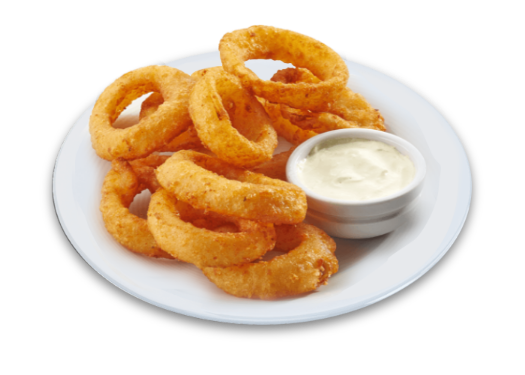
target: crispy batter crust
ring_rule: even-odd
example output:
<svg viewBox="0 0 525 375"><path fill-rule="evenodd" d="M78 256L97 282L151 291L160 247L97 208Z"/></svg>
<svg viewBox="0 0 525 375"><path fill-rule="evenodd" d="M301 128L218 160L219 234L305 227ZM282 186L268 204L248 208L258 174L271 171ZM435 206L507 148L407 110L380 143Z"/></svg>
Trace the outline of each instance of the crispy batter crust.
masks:
<svg viewBox="0 0 525 375"><path fill-rule="evenodd" d="M155 239L165 251L180 260L192 263L201 268L208 266L220 267L248 263L261 257L275 246L275 231L272 224L265 224L208 213L200 212L177 200L164 189L159 189L152 197L148 212L148 222L149 228Z"/></svg>
<svg viewBox="0 0 525 375"><path fill-rule="evenodd" d="M326 107L323 111L317 112L306 109L298 109L282 104L280 106L282 116L293 124L304 130L311 130L317 133L322 133L327 131L348 128L364 128L385 131L384 120L379 111L375 109L366 101L362 95L355 93L347 87L338 95L338 97L325 101ZM288 84L302 82L308 83L321 81L306 69L287 68L279 71L273 76L271 80Z"/></svg>
<svg viewBox="0 0 525 375"><path fill-rule="evenodd" d="M157 244L148 228L147 221L134 215L129 212L129 208L135 196L143 190L156 185L149 180L153 176L149 173L143 173L153 168L153 163L146 162L136 166L137 171L127 162L120 159L115 159L112 164L112 168L108 173L105 178L102 189L102 199L100 204L100 208L106 228L108 231L118 242L131 251L152 257L156 257L172 259L173 257L162 250Z"/></svg>
<svg viewBox="0 0 525 375"><path fill-rule="evenodd" d="M274 179L278 179L283 181L287 181L286 172L286 166L289 158L291 154L292 154L296 147L292 147L290 150L274 155L272 159L255 167L251 169L252 172L259 173Z"/></svg>
<svg viewBox="0 0 525 375"><path fill-rule="evenodd" d="M175 152L180 150L193 149L199 149L204 147L198 136L192 123L187 129L164 146L157 151L162 152ZM158 93L153 93L142 103L139 117L139 121L153 114L164 101L162 95Z"/></svg>
<svg viewBox="0 0 525 375"><path fill-rule="evenodd" d="M189 111L199 138L205 146L221 159L231 164L241 167L249 168L271 159L273 152L277 145L277 135L273 127L272 122L261 104L241 84L238 78L224 71L221 67L199 71L201 78L197 82L190 96Z"/></svg>
<svg viewBox="0 0 525 375"><path fill-rule="evenodd" d="M329 277L338 271L338 262L334 254L336 246L334 241L323 231L313 226L305 224L283 225L275 227L277 236L276 249L288 253L277 257L267 262L263 261L242 265L222 268L208 267L202 269L203 273L222 290L237 297L267 299L292 296L315 290L321 285L326 284Z"/></svg>
<svg viewBox="0 0 525 375"><path fill-rule="evenodd" d="M124 75L108 86L100 96L95 105L90 118L90 129L92 144L98 156L107 160L113 160L119 157L128 160L142 158L159 149L187 128L191 123L188 108L189 95L194 84L194 80L182 71L165 66L150 66L135 70ZM124 109L134 100L149 92L159 92L165 101L152 115L145 118L135 125L125 129L116 129L111 126Z"/></svg>
<svg viewBox="0 0 525 375"><path fill-rule="evenodd" d="M287 119L283 117L279 104L271 103L263 99L259 99L263 104L267 113L270 117L272 121L273 126L276 131L278 135L286 139L286 140L294 145L298 145L311 138L319 133L309 130L304 130L297 126L293 124Z"/></svg>
<svg viewBox="0 0 525 375"><path fill-rule="evenodd" d="M306 214L307 205L305 193L296 186L283 181L277 180L230 165L216 158L193 151L179 151L171 156L156 172L159 183L167 190L181 200L196 208L207 210L226 215L268 223L283 224L290 224L302 222Z"/></svg>
<svg viewBox="0 0 525 375"><path fill-rule="evenodd" d="M324 104L327 100L337 97L346 86L349 76L348 68L339 55L326 45L312 38L292 31L266 26L253 26L246 29L236 30L223 36L219 44L219 48L222 64L225 70L239 77L243 85L256 95L265 98L271 102L284 103L295 108L304 108L314 110L321 110L325 108ZM268 59L277 60L310 70L320 81L316 83L307 83L303 82L287 84L262 80L245 66L245 62L253 59Z"/></svg>

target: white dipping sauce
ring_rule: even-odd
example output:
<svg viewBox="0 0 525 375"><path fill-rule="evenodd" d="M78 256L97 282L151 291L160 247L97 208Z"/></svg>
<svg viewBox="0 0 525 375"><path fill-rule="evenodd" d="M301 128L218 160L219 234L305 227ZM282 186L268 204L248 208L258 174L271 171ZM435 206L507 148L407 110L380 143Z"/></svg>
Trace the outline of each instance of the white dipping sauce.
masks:
<svg viewBox="0 0 525 375"><path fill-rule="evenodd" d="M413 162L394 147L378 141L354 138L328 140L314 147L306 158L298 164L299 170L299 178L309 189L323 196L336 199L358 201L368 200L388 196L400 190L406 186L415 178L415 168Z"/></svg>

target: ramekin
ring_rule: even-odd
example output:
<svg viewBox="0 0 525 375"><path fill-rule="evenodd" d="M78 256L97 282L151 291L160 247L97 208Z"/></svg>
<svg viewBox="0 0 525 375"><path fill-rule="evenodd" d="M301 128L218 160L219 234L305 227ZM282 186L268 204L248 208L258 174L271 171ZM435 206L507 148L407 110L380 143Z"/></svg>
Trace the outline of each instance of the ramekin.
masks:
<svg viewBox="0 0 525 375"><path fill-rule="evenodd" d="M286 171L288 181L300 187L306 193L308 204L307 222L319 227L332 236L344 238L369 238L379 236L391 232L405 222L407 217L417 204L416 200L421 193L426 172L426 164L423 156L414 146L404 139L389 133L367 129L343 129L328 132L318 135L308 140L297 147L288 160ZM391 195L380 198L362 201L343 200L326 197L314 192L304 185L299 176L298 163L307 157L313 148L320 143L332 139L341 139L344 138L354 138L380 141L395 147L401 153L409 157L415 166L415 177L406 187Z"/></svg>

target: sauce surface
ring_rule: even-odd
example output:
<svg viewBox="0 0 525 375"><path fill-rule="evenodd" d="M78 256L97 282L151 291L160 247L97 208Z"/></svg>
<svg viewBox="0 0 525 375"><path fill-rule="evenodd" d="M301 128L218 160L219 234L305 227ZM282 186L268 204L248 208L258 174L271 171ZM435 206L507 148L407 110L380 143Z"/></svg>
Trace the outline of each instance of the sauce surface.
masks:
<svg viewBox="0 0 525 375"><path fill-rule="evenodd" d="M316 193L326 197L344 200L361 201L379 198L393 194L406 186L415 178L415 168L413 162L394 147L378 141L353 138L328 140L314 147L308 156L298 164L299 170L299 177L306 186Z"/></svg>

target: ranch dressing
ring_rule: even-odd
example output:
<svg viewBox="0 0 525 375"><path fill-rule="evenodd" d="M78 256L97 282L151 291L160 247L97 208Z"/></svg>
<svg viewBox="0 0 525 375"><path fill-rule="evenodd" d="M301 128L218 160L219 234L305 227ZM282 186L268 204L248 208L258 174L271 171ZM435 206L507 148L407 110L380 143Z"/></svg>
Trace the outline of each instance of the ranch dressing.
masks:
<svg viewBox="0 0 525 375"><path fill-rule="evenodd" d="M304 184L314 192L326 197L343 200L360 201L384 197L393 194L408 185L413 179L415 175L415 168L413 162L394 147L378 141L353 138L328 140L314 147L308 156L299 163L299 177Z"/></svg>

